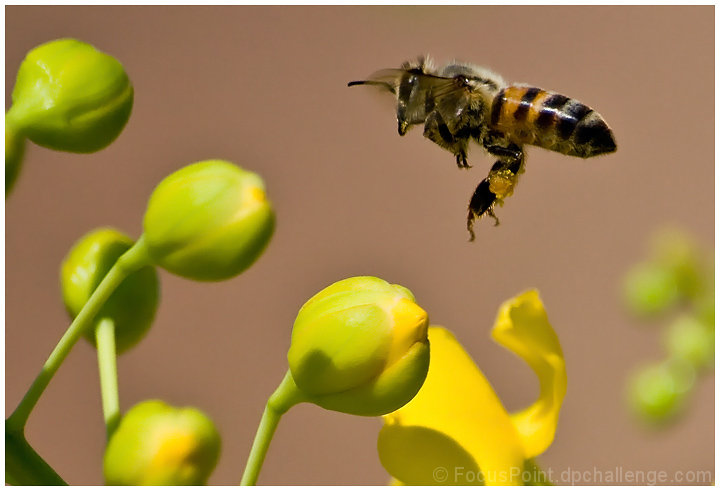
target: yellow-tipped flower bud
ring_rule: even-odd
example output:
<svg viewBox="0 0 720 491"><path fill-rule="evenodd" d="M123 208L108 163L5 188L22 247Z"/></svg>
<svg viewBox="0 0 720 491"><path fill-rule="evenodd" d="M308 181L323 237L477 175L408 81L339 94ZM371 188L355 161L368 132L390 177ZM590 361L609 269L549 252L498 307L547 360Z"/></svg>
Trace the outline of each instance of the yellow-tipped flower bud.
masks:
<svg viewBox="0 0 720 491"><path fill-rule="evenodd" d="M118 231L107 228L101 228L90 232L77 241L64 260L61 269L61 286L64 303L71 317L77 316L96 288L121 255L127 251L134 243L131 239ZM116 350L122 353L137 343L145 334L151 326L158 303L158 279L154 267L146 266L131 274L118 286L96 316L97 320L108 318L112 320L115 326ZM91 343L95 344L94 332L90 331L84 334Z"/></svg>
<svg viewBox="0 0 720 491"><path fill-rule="evenodd" d="M423 384L428 371L430 350L427 334L429 316L417 304L413 295L408 289L373 277L354 277L333 284L312 297L301 309L294 324L288 358L291 375L296 385L308 400L324 408L357 415L376 416L394 411L412 399Z"/></svg>
<svg viewBox="0 0 720 491"><path fill-rule="evenodd" d="M259 257L268 244L274 229L274 213L266 196L264 183L259 175L222 160L208 160L189 165L175 172L163 180L156 188L150 198L144 220L144 234L147 251L154 263L175 274L195 280L218 281L233 277L245 270Z"/></svg>
<svg viewBox="0 0 720 491"><path fill-rule="evenodd" d="M29 52L20 67L12 97L13 104L6 117L6 122L37 144L56 150L84 153L100 150L116 139L128 121L133 102L133 88L123 66L114 58L97 50L92 45L73 39L59 39L40 45Z"/></svg>
<svg viewBox="0 0 720 491"><path fill-rule="evenodd" d="M204 413L194 408L174 408L159 400L152 400L138 403L126 413L107 445L104 458L104 476L107 485L204 485L218 462L221 443L220 436L214 424Z"/></svg>

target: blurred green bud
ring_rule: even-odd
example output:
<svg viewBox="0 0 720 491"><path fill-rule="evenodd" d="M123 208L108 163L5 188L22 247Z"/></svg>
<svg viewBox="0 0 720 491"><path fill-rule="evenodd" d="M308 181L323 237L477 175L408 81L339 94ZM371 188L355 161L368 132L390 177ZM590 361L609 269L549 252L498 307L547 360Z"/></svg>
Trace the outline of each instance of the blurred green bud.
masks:
<svg viewBox="0 0 720 491"><path fill-rule="evenodd" d="M148 254L156 264L175 274L195 280L218 281L233 277L245 270L259 257L268 244L274 229L274 212L266 196L264 183L259 175L222 160L208 160L186 166L167 177L157 186L150 198L144 220L144 238Z"/></svg>
<svg viewBox="0 0 720 491"><path fill-rule="evenodd" d="M715 305L714 290L710 290L708 294L699 299L694 306L697 318L707 327L713 330L714 334L715 326Z"/></svg>
<svg viewBox="0 0 720 491"><path fill-rule="evenodd" d="M104 458L104 475L106 485L204 485L215 467L219 457L221 442L220 436L214 424L204 413L194 408L174 408L159 400L152 400L138 403L125 414L107 446Z"/></svg>
<svg viewBox="0 0 720 491"><path fill-rule="evenodd" d="M25 145L25 140L12 125L8 123L6 117L5 136L6 143L5 148L6 161L5 174L5 186L6 196L10 192L20 172L24 155Z"/></svg>
<svg viewBox="0 0 720 491"><path fill-rule="evenodd" d="M374 277L354 277L337 282L316 294L301 308L294 324L288 358L291 375L296 385L308 400L324 408L357 415L376 416L389 413L401 407L413 398L424 382L428 370L430 350L427 334L428 317L425 311L417 305L411 292L405 288Z"/></svg>
<svg viewBox="0 0 720 491"><path fill-rule="evenodd" d="M708 266L701 250L696 242L683 231L672 229L667 229L656 234L652 245L654 260L659 266L664 267L674 275L674 279L677 286L678 294L684 298L692 299L697 297L702 292L705 285L704 271Z"/></svg>
<svg viewBox="0 0 720 491"><path fill-rule="evenodd" d="M624 283L624 299L629 310L638 316L650 316L658 314L666 310L677 302L679 297L678 288L674 273L666 267L652 263L641 263L632 268L626 276Z"/></svg>
<svg viewBox="0 0 720 491"><path fill-rule="evenodd" d="M666 347L671 357L681 359L686 361L696 368L704 368L712 366L714 359L714 329L709 328L701 321L694 317L688 315L684 315L679 317L671 324L666 333L665 340Z"/></svg>
<svg viewBox="0 0 720 491"><path fill-rule="evenodd" d="M59 39L40 45L29 52L20 66L12 96L12 105L6 117L16 129L38 145L57 150L82 153L94 152L105 147L115 140L128 121L133 103L133 88L123 66L114 58L97 50L89 44L72 39Z"/></svg>
<svg viewBox="0 0 720 491"><path fill-rule="evenodd" d="M64 260L61 267L61 287L63 299L67 310L71 317L77 316L96 288L121 255L127 251L134 243L130 238L115 230L107 228L102 228L91 231L76 242ZM96 319L111 318L115 326L116 350L122 353L137 343L145 334L151 326L158 303L158 279L154 267L146 266L132 273L120 284L97 314ZM85 336L94 346L95 342L94 332L85 332Z"/></svg>
<svg viewBox="0 0 720 491"><path fill-rule="evenodd" d="M664 362L644 367L634 373L630 381L630 404L635 413L642 419L649 423L660 423L668 421L682 410L686 402L688 393L694 384L695 378L694 370L687 364L682 362Z"/></svg>

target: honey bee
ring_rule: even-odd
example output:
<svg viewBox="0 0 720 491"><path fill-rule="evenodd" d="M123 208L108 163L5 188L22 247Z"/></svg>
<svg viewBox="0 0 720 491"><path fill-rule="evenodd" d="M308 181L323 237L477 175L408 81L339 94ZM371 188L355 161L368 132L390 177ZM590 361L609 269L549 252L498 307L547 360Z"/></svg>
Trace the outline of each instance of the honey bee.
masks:
<svg viewBox="0 0 720 491"><path fill-rule="evenodd" d="M469 202L467 221L470 241L474 241L473 222L485 215L493 217L497 226L499 221L494 212L494 207L502 204L504 199L512 195L520 173L524 172L525 156L523 145L533 145L571 156L585 158L616 151L616 144L612 131L599 113L578 101L560 94L521 84L506 84L501 77L487 69L470 64L454 62L436 69L428 57L421 57L416 61L405 62L399 69L387 69L376 72L368 80L350 81L347 86L374 85L395 95L398 132L402 137L412 125L424 124L424 136L441 147L453 153L459 168L469 168L467 160L468 144L471 139L478 143L492 156L497 158L488 175L477 187Z"/></svg>

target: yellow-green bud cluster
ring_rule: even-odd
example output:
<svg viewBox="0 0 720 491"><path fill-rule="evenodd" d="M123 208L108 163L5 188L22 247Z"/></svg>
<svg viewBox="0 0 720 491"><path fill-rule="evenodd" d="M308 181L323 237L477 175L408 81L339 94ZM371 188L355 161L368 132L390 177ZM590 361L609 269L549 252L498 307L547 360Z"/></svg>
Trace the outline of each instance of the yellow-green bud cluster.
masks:
<svg viewBox="0 0 720 491"><path fill-rule="evenodd" d="M631 407L645 421L656 423L668 421L682 410L698 376L714 364L714 290L710 256L702 250L694 240L678 230L666 230L656 235L651 251L650 258L633 267L625 278L624 295L626 306L636 315L648 318L670 313L674 316L663 333L663 340L666 351L665 361L648 364L636 371L630 381L629 392Z"/></svg>

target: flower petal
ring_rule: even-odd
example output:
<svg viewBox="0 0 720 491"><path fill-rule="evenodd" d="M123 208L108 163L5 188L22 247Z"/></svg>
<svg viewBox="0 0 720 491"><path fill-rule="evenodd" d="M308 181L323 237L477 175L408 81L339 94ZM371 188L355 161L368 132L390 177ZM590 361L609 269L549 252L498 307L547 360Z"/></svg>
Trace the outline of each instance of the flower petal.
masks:
<svg viewBox="0 0 720 491"><path fill-rule="evenodd" d="M528 407L512 415L512 419L524 447L526 458L532 458L544 452L553 441L560 410L567 387L567 377L562 350L556 334L549 322L543 305L536 290L529 290L508 301L501 305L492 334L493 338L500 344L522 358L535 371L540 383L540 394L538 400Z"/></svg>
<svg viewBox="0 0 720 491"><path fill-rule="evenodd" d="M378 449L381 462L390 474L406 484L420 485L445 484L522 484L521 476L525 456L524 449L510 417L487 380L468 354L449 331L440 327L431 327L428 332L431 348L430 366L426 381L416 396L406 405L384 417L385 423L378 440ZM433 474L441 466L447 473ZM482 470L482 477L477 473L477 469Z"/></svg>

